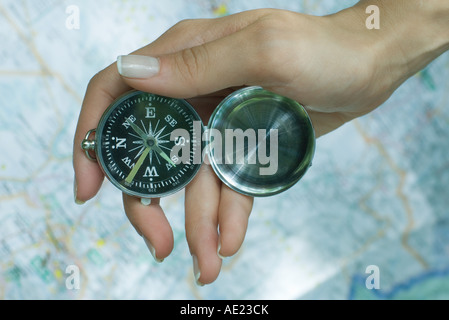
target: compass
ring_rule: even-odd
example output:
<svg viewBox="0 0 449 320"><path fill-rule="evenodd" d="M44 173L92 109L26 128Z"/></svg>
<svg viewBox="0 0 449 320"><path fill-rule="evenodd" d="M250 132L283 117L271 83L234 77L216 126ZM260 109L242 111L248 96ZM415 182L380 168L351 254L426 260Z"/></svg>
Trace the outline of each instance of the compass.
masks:
<svg viewBox="0 0 449 320"><path fill-rule="evenodd" d="M193 164L193 158L196 152L201 152L201 140L196 137L197 133L193 131L194 122L202 121L193 107L184 100L168 98L149 93L138 91L133 91L120 97L111 104L102 116L97 128L88 132L82 146L89 158L97 160L105 175L114 185L127 194L143 198L149 198L169 195L181 189L192 180L202 163ZM181 161L181 157L171 151L178 147L182 147L187 154L187 161ZM177 131L181 131L184 135L174 137ZM95 140L89 140L93 133L95 134Z"/></svg>
<svg viewBox="0 0 449 320"><path fill-rule="evenodd" d="M300 180L310 166L315 148L315 137L313 127L306 111L300 104L292 100L257 87L248 87L236 91L222 101L211 116L208 126L204 125L194 108L185 100L166 97L142 91L131 91L116 99L106 110L100 120L97 128L89 131L81 145L88 158L97 162L108 179L124 193L141 198L165 197L182 189L194 178L203 162L208 160L218 177L233 190L251 196L270 196L286 190Z"/></svg>

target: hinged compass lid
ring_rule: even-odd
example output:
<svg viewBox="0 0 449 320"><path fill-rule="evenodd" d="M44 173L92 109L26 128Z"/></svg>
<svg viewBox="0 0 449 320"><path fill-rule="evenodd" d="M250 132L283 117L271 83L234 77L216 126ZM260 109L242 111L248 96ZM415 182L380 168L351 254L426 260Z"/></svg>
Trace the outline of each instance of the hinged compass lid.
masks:
<svg viewBox="0 0 449 320"><path fill-rule="evenodd" d="M275 195L288 189L301 179L311 165L315 149L315 133L310 119L306 111L300 104L293 100L265 90L259 87L247 87L234 92L222 101L210 118L208 127L209 155L210 164L220 179L233 190L250 196L261 197Z"/></svg>

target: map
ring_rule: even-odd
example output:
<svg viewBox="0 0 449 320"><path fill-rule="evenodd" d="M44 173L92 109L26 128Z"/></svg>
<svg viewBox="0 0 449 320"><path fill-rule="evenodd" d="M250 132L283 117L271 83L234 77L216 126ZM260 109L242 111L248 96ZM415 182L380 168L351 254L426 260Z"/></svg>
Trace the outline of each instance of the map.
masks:
<svg viewBox="0 0 449 320"><path fill-rule="evenodd" d="M174 230L175 246L170 256L161 264L155 262L141 238L135 231L124 214L120 192L106 181L96 197L82 206L75 205L73 197L72 140L87 82L96 73L114 61L118 55L126 54L149 43L180 20L188 18L213 18L255 8L272 7L319 15L333 13L351 5L357 1L311 0L223 0L117 1L1 0L0 6L0 149L0 299L374 299L449 299L449 293L449 81L449 54L444 54L410 79L381 108L319 139L313 166L303 179L291 189L275 197L256 199L244 244L236 255L225 259L220 275L214 283L200 288L195 285L191 256L185 239L183 193L176 194L160 201Z"/></svg>

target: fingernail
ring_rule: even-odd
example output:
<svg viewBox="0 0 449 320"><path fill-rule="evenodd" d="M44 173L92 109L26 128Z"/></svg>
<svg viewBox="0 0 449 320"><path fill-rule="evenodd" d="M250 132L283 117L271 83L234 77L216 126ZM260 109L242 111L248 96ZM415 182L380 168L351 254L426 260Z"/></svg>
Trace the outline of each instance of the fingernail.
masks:
<svg viewBox="0 0 449 320"><path fill-rule="evenodd" d="M141 198L141 204L145 206L149 206L151 203L151 198Z"/></svg>
<svg viewBox="0 0 449 320"><path fill-rule="evenodd" d="M220 238L219 240L217 250L217 254L219 258L223 260L225 257L220 254L221 246Z"/></svg>
<svg viewBox="0 0 449 320"><path fill-rule="evenodd" d="M132 78L143 79L148 78L154 76L159 73L160 68L159 63L159 59L152 57L148 56L136 55L122 55L117 58L117 67L119 74L125 77Z"/></svg>
<svg viewBox="0 0 449 320"><path fill-rule="evenodd" d="M147 238L143 236L144 241L150 252L156 262L159 263L163 262L164 259L158 259L156 256L156 251L152 244L151 243Z"/></svg>
<svg viewBox="0 0 449 320"><path fill-rule="evenodd" d="M85 202L86 201L82 201L77 198L77 185L76 178L74 178L74 185L73 189L74 193L74 199L75 203L79 205L83 205Z"/></svg>
<svg viewBox="0 0 449 320"><path fill-rule="evenodd" d="M204 286L204 284L199 281L199 279L201 275L200 268L199 270L198 260L196 256L194 255L192 255L193 263L193 270L195 282L198 286Z"/></svg>

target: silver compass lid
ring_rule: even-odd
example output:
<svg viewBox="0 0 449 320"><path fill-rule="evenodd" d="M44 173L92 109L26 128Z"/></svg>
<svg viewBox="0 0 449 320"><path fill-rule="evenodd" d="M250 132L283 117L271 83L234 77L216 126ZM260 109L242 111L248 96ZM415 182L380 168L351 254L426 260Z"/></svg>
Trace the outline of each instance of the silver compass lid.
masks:
<svg viewBox="0 0 449 320"><path fill-rule="evenodd" d="M215 110L208 123L209 159L210 163L218 176L227 186L236 191L250 196L263 197L274 195L284 191L296 184L303 176L311 165L315 149L315 133L310 119L306 111L300 104L293 100L257 87L247 87L236 91L225 98Z"/></svg>

